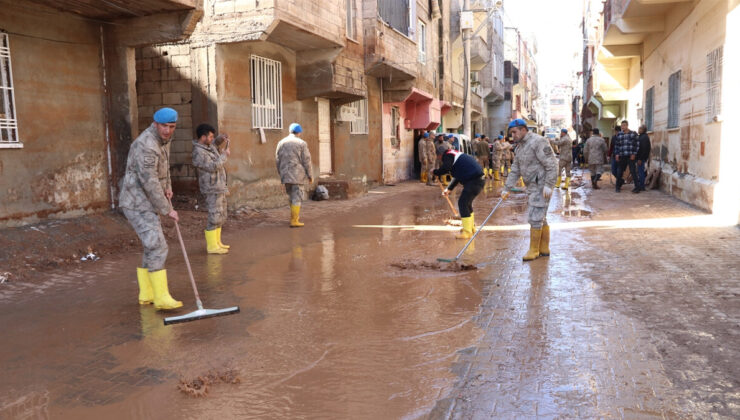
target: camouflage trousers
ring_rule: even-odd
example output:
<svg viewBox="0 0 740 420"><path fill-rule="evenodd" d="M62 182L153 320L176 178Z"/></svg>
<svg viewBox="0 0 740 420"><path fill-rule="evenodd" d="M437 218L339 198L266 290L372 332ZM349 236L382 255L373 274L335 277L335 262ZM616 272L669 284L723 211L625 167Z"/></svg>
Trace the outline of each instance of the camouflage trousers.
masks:
<svg viewBox="0 0 740 420"><path fill-rule="evenodd" d="M592 177L594 177L602 173L603 173L603 168L604 164L589 164L589 169Z"/></svg>
<svg viewBox="0 0 740 420"><path fill-rule="evenodd" d="M290 204L296 206L300 206L304 198L304 188L302 184L285 184L285 188L287 193L289 197Z"/></svg>
<svg viewBox="0 0 740 420"><path fill-rule="evenodd" d="M213 230L222 227L226 220L227 216L227 203L225 194L220 193L218 194L206 194L206 202L208 210L207 230Z"/></svg>
<svg viewBox="0 0 740 420"><path fill-rule="evenodd" d="M422 162L421 169L421 173L427 173L427 185L431 185L432 184L433 176L434 178L433 171L435 170L436 162L432 161L433 162L426 161L428 162Z"/></svg>
<svg viewBox="0 0 740 420"><path fill-rule="evenodd" d="M528 211L528 222L532 228L536 229L540 229L547 224L546 218L548 207L541 207L529 206Z"/></svg>
<svg viewBox="0 0 740 420"><path fill-rule="evenodd" d="M136 211L127 209L123 209L123 213L136 232L143 246L143 255L141 267L147 269L151 272L158 271L164 269L165 264L168 253L168 246L162 230L160 218L156 213L148 211Z"/></svg>
<svg viewBox="0 0 740 420"><path fill-rule="evenodd" d="M485 169L490 167L490 162L488 158L486 157L477 157L477 160L482 169L484 169L484 175L487 175Z"/></svg>
<svg viewBox="0 0 740 420"><path fill-rule="evenodd" d="M567 179L571 177L571 175L572 161L569 161L559 160L558 165L558 177L562 176L561 175L562 170L565 169Z"/></svg>
<svg viewBox="0 0 740 420"><path fill-rule="evenodd" d="M494 155L493 159L493 167L494 171L501 171L502 160L501 157L498 157Z"/></svg>

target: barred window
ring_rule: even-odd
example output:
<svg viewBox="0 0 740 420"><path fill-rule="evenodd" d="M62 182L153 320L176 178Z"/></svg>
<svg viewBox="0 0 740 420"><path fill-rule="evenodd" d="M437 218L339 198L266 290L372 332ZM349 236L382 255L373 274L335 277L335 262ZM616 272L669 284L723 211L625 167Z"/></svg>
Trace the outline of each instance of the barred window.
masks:
<svg viewBox="0 0 740 420"><path fill-rule="evenodd" d="M644 114L645 124L647 131L653 131L654 95L654 87L652 87L646 91L645 103Z"/></svg>
<svg viewBox="0 0 740 420"><path fill-rule="evenodd" d="M378 3L379 13L379 17L385 22L393 28L407 36L411 36L410 25L414 24L411 18L409 0L379 0Z"/></svg>
<svg viewBox="0 0 740 420"><path fill-rule="evenodd" d="M15 103L13 85L12 70L8 34L0 32L0 148L21 148L23 147L19 140L18 135Z"/></svg>
<svg viewBox="0 0 740 420"><path fill-rule="evenodd" d="M400 148L400 135L399 131L400 117L400 112L398 107L395 106L391 108L391 130L390 135L391 141L391 145L396 148Z"/></svg>
<svg viewBox="0 0 740 420"><path fill-rule="evenodd" d="M721 115L721 85L723 61L723 47L722 46L710 52L707 56L707 66L706 70L707 78L707 89L706 94L707 98L706 113L706 122L713 122L715 117Z"/></svg>
<svg viewBox="0 0 740 420"><path fill-rule="evenodd" d="M356 116L356 119L350 123L350 134L368 134L368 113L367 109L368 103L367 98L365 98L348 104L349 107L353 108Z"/></svg>
<svg viewBox="0 0 740 420"><path fill-rule="evenodd" d="M282 93L281 62L254 55L251 55L251 62L252 115L252 122L253 128L276 129L282 129L283 125L282 112Z"/></svg>
<svg viewBox="0 0 740 420"><path fill-rule="evenodd" d="M675 128L679 127L680 109L680 94L681 72L680 70L670 75L669 80L669 90L668 113L668 117L667 128Z"/></svg>

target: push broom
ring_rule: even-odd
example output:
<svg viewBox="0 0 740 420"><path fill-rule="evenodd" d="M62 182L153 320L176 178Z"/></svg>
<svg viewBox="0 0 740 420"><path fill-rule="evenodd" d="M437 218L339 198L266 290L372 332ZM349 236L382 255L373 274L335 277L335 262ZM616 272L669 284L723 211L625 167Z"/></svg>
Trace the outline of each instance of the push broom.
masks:
<svg viewBox="0 0 740 420"><path fill-rule="evenodd" d="M168 325L188 322L215 317L235 314L240 312L240 308L236 306L223 309L210 309L204 308L199 295L194 278L189 260L186 251L185 245L180 231L178 222L175 220L175 226L178 237L186 264L189 276L196 300L197 310L184 315L164 318L164 325Z"/></svg>
<svg viewBox="0 0 740 420"><path fill-rule="evenodd" d="M455 262L461 258L461 257L475 238L483 229L483 228L504 200L505 199L501 198L496 205L483 222L455 258L452 259L438 258L437 261L442 262L446 262L451 263Z"/></svg>

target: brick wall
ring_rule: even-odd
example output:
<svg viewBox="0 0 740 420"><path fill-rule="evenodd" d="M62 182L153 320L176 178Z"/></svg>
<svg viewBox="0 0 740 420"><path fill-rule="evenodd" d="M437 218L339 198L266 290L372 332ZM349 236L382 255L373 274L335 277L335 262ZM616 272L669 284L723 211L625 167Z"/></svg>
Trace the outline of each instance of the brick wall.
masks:
<svg viewBox="0 0 740 420"><path fill-rule="evenodd" d="M195 125L192 120L192 91L190 46L186 44L167 44L156 46L149 46L136 49L136 66L137 80L136 84L139 116L138 126L139 130L145 130L151 123L153 114L159 107L170 107L178 111L179 117L176 131L170 150L173 182L190 180L194 180L196 175L190 164Z"/></svg>

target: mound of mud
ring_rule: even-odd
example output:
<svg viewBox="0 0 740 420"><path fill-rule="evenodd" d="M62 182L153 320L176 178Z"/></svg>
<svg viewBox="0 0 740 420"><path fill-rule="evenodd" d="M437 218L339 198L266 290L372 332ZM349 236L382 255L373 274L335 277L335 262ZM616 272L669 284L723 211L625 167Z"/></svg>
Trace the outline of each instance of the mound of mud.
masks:
<svg viewBox="0 0 740 420"><path fill-rule="evenodd" d="M241 382L240 378L237 371L233 369L228 369L221 371L211 371L204 375L199 376L191 380L181 379L177 387L182 392L191 397L197 398L207 396L210 386L218 383L237 384Z"/></svg>
<svg viewBox="0 0 740 420"><path fill-rule="evenodd" d="M457 262L448 263L436 262L416 262L407 260L407 261L392 263L390 266L402 270L433 270L445 272L460 272L477 270L476 265L464 264Z"/></svg>

